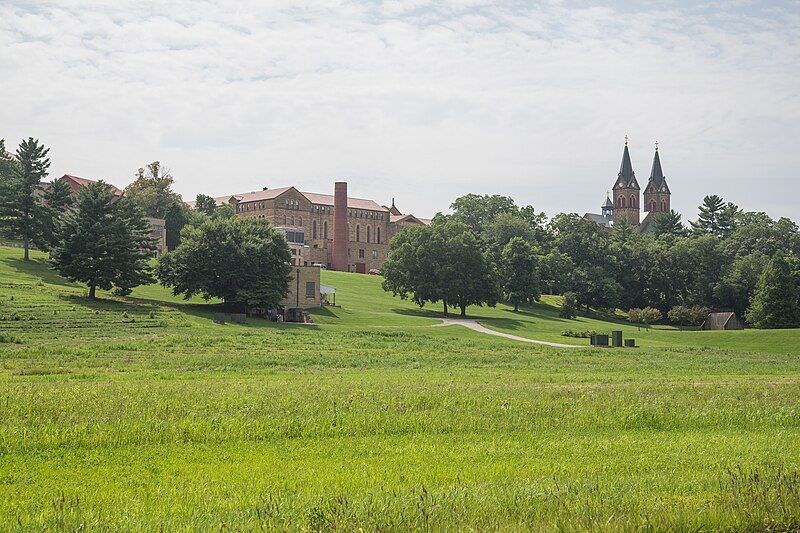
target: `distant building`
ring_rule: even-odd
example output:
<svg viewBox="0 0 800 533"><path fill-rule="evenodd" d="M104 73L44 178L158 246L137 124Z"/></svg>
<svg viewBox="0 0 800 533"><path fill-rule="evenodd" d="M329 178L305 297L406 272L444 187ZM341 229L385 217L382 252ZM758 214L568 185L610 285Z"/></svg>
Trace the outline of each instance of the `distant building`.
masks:
<svg viewBox="0 0 800 533"><path fill-rule="evenodd" d="M215 198L217 205L231 204L238 216L265 219L285 235L293 254L292 265L319 265L336 270L366 273L372 269L380 270L388 256L390 239L403 227L414 225L429 225L431 221L400 212L393 200L390 208L373 200L347 196L347 182L336 182L333 195L307 192L303 192L292 186L221 196Z"/></svg>
<svg viewBox="0 0 800 533"><path fill-rule="evenodd" d="M702 330L740 330L744 329L744 322L736 316L736 314L732 312L714 312L709 314L701 327Z"/></svg>
<svg viewBox="0 0 800 533"><path fill-rule="evenodd" d="M604 227L609 228L623 220L636 227L642 232L651 231L653 222L656 216L662 213L669 213L671 208L671 193L662 170L657 141L649 180L644 192L644 207L648 214L640 221L640 188L634 172L628 147L628 141L626 136L620 169L613 187L613 200L607 195L606 202L602 205L602 214L586 213L583 217L595 222Z"/></svg>

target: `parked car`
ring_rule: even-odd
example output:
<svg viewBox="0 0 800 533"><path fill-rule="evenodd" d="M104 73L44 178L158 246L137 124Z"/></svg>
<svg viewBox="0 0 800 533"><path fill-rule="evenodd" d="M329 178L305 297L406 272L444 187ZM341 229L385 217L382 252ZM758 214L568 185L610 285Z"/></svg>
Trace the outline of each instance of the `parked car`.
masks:
<svg viewBox="0 0 800 533"><path fill-rule="evenodd" d="M369 275L381 275L381 271L378 269L370 269L368 272Z"/></svg>

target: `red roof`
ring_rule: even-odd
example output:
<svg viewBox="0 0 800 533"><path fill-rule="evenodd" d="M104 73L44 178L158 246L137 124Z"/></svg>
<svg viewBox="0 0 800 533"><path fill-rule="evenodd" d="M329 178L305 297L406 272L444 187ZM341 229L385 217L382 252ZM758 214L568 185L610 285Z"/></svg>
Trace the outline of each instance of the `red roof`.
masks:
<svg viewBox="0 0 800 533"><path fill-rule="evenodd" d="M81 187L90 185L97 182L97 180L92 180L84 178L66 174L60 179L64 179L70 186L70 188L74 193ZM116 196L123 196L123 191L112 184L105 182L106 184L110 186L112 193Z"/></svg>

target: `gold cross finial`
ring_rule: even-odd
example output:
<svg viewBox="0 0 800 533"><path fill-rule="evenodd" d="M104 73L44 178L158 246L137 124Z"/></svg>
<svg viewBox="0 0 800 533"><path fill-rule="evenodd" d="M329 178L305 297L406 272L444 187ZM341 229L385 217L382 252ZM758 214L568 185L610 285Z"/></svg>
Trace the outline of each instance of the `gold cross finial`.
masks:
<svg viewBox="0 0 800 533"><path fill-rule="evenodd" d="M625 138L625 146L629 145L628 144L628 136L626 133Z"/></svg>
<svg viewBox="0 0 800 533"><path fill-rule="evenodd" d="M657 139L655 142L655 150L658 151L659 143L659 142Z"/></svg>

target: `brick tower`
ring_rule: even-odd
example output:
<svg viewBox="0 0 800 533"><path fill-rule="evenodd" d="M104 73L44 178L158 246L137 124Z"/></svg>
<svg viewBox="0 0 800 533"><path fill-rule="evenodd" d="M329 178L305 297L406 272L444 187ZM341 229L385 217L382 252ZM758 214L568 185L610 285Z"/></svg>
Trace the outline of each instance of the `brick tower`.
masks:
<svg viewBox="0 0 800 533"><path fill-rule="evenodd" d="M670 212L670 198L671 194L662 170L658 148L658 141L656 141L655 153L649 180L644 192L643 198L644 202L644 209L651 213L655 213Z"/></svg>
<svg viewBox="0 0 800 533"><path fill-rule="evenodd" d="M622 219L627 219L628 223L638 227L640 220L640 187L637 181L633 170L628 148L628 140L626 135L622 160L620 170L616 181L613 188L614 207L613 212L614 224L619 223Z"/></svg>
<svg viewBox="0 0 800 533"><path fill-rule="evenodd" d="M334 208L333 231L332 269L338 271L349 271L349 266L348 250L349 240L347 182L335 182L334 187Z"/></svg>

